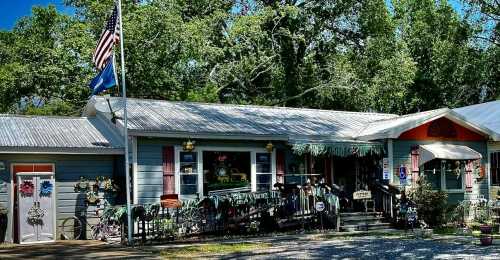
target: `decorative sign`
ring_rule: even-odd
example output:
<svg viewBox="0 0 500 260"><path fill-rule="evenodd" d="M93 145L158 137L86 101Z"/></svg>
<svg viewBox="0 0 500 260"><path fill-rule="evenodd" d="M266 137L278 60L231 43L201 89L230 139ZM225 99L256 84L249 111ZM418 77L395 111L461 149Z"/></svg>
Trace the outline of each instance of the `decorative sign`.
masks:
<svg viewBox="0 0 500 260"><path fill-rule="evenodd" d="M407 174L406 167L403 165L402 164L399 168L399 173L400 183L401 185L405 185L406 183L407 178Z"/></svg>
<svg viewBox="0 0 500 260"><path fill-rule="evenodd" d="M318 201L320 202L316 202L315 207L315 209L319 212L320 212L324 211L325 207L325 206L324 202Z"/></svg>
<svg viewBox="0 0 500 260"><path fill-rule="evenodd" d="M383 180L389 180L390 178L389 161L389 159L387 158L383 158Z"/></svg>
<svg viewBox="0 0 500 260"><path fill-rule="evenodd" d="M353 198L354 200L371 199L372 197L371 191L365 190L361 190L353 193Z"/></svg>

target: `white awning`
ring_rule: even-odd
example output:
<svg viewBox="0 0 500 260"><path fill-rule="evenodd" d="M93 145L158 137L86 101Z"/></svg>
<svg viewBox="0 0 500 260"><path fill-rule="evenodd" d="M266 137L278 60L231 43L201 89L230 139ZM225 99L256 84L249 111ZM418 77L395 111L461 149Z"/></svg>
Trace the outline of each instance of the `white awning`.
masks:
<svg viewBox="0 0 500 260"><path fill-rule="evenodd" d="M459 145L443 144L430 144L428 145L420 145L419 148L420 159L419 160L419 165L423 165L425 163L434 159L464 160L470 160L481 159L482 155L478 152L466 146Z"/></svg>

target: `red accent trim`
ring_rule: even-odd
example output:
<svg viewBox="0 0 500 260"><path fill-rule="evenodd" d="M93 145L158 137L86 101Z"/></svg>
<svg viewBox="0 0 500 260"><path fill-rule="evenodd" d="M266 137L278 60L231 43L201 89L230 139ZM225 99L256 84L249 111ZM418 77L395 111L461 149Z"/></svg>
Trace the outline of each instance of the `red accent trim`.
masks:
<svg viewBox="0 0 500 260"><path fill-rule="evenodd" d="M446 118L440 118L433 121L419 126L403 133L399 137L399 139L404 140L446 140L469 141L483 141L487 139L480 134L455 123L450 120ZM431 123L437 121L445 127L453 127L456 131L455 137L443 137L445 136L438 137L432 136L428 136L428 130ZM437 124L435 122L434 126Z"/></svg>
<svg viewBox="0 0 500 260"><path fill-rule="evenodd" d="M174 164L175 166L174 157L174 147L172 146L167 146L163 148L163 193L166 194L174 194L175 192L175 174L174 176L175 171Z"/></svg>
<svg viewBox="0 0 500 260"><path fill-rule="evenodd" d="M277 183L284 183L285 165L285 154L283 150L279 149L280 150L276 150L276 179Z"/></svg>

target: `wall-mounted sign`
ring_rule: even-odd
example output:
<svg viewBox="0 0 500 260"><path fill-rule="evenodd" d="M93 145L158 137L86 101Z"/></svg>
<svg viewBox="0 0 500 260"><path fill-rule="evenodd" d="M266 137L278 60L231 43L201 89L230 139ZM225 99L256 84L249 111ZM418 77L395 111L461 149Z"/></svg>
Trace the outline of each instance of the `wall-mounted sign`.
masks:
<svg viewBox="0 0 500 260"><path fill-rule="evenodd" d="M361 190L353 193L353 198L354 200L371 199L372 197L371 191L365 190Z"/></svg>
<svg viewBox="0 0 500 260"><path fill-rule="evenodd" d="M324 202L318 201L320 202L316 202L315 207L315 209L319 212L320 212L324 211L325 207L325 206Z"/></svg>
<svg viewBox="0 0 500 260"><path fill-rule="evenodd" d="M383 180L388 180L390 179L389 160L388 158L383 158Z"/></svg>
<svg viewBox="0 0 500 260"><path fill-rule="evenodd" d="M400 185L406 185L407 175L407 171L405 166L403 165L402 164L399 168L399 175L400 181Z"/></svg>

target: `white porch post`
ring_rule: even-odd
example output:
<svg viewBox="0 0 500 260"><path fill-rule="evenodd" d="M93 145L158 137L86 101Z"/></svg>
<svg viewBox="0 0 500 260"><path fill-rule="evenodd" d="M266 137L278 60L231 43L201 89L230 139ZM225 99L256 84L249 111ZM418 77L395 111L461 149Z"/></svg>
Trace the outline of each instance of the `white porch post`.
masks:
<svg viewBox="0 0 500 260"><path fill-rule="evenodd" d="M255 151L251 151L251 160L250 158L251 164L251 190L252 192L256 192L256 176L257 178L256 169L256 153Z"/></svg>
<svg viewBox="0 0 500 260"><path fill-rule="evenodd" d="M388 155L389 167L390 183L393 183L394 181L394 162L393 145L393 141L392 139L388 139L388 144L387 142L388 150Z"/></svg>
<svg viewBox="0 0 500 260"><path fill-rule="evenodd" d="M138 204L138 167L137 148L137 137L133 135L132 140L132 165L133 193L133 202L134 204Z"/></svg>

